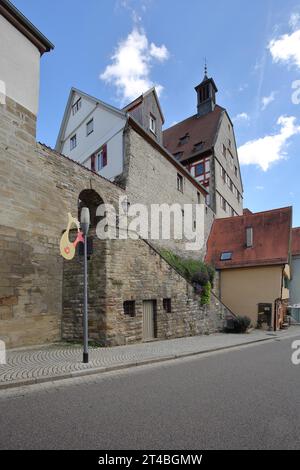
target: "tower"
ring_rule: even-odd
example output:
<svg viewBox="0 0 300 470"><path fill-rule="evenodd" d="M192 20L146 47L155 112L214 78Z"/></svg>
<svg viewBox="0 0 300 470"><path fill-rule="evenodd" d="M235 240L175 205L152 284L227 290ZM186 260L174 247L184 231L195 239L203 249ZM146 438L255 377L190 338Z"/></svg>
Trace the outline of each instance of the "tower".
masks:
<svg viewBox="0 0 300 470"><path fill-rule="evenodd" d="M197 95L197 111L198 117L202 116L214 110L216 102L216 98L215 96L218 90L213 79L212 78L208 78L207 73L207 67L205 62L204 77L201 83L195 87Z"/></svg>

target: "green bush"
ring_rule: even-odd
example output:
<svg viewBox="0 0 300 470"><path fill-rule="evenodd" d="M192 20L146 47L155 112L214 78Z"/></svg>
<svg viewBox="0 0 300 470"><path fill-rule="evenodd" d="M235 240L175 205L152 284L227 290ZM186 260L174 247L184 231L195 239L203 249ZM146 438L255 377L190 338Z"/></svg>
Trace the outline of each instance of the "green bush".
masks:
<svg viewBox="0 0 300 470"><path fill-rule="evenodd" d="M204 287L203 287L201 295L201 305L206 305L210 303L211 293L211 285L209 281L208 281Z"/></svg>
<svg viewBox="0 0 300 470"><path fill-rule="evenodd" d="M251 323L251 320L246 316L240 316L238 315L232 319L230 329L229 327L225 328L226 333L227 332L238 333L245 333L249 327Z"/></svg>
<svg viewBox="0 0 300 470"><path fill-rule="evenodd" d="M171 266L172 266L184 277L191 282L197 282L192 280L194 276L198 276L204 279L204 276L202 276L198 273L205 273L206 277L206 282L198 283L203 286L207 283L208 279L212 287L213 286L214 276L215 272L213 267L207 264L200 260L189 259L183 258L177 255L171 251L165 249L161 250L161 254Z"/></svg>

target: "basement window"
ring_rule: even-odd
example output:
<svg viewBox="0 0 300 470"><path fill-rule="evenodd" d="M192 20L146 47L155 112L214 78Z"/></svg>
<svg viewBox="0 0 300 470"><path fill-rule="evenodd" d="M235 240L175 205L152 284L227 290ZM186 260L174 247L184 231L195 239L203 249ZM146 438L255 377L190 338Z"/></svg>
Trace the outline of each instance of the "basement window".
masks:
<svg viewBox="0 0 300 470"><path fill-rule="evenodd" d="M232 258L232 252L222 252L221 255L220 260L222 261L231 260Z"/></svg>
<svg viewBox="0 0 300 470"><path fill-rule="evenodd" d="M164 298L163 301L163 308L166 314L167 313L171 313L172 309L171 308L171 298Z"/></svg>
<svg viewBox="0 0 300 470"><path fill-rule="evenodd" d="M125 301L123 302L123 306L124 314L128 316L133 317L135 316L135 301L131 300L129 301Z"/></svg>

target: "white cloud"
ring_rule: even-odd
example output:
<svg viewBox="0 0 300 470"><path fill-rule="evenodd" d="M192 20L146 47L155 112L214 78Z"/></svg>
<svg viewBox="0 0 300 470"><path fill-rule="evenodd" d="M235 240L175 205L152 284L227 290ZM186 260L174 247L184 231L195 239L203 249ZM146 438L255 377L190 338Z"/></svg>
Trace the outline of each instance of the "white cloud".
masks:
<svg viewBox="0 0 300 470"><path fill-rule="evenodd" d="M273 135L267 135L261 138L247 142L238 149L240 164L247 165L254 164L259 166L263 171L267 171L271 164L282 159L286 158L285 148L290 138L295 135L300 133L300 126L296 126L296 118L293 116L280 116L277 121L277 124L281 127L278 133Z"/></svg>
<svg viewBox="0 0 300 470"><path fill-rule="evenodd" d="M259 191L260 191L264 190L264 186L261 186L259 185L254 188Z"/></svg>
<svg viewBox="0 0 300 470"><path fill-rule="evenodd" d="M268 48L272 56L274 62L284 62L290 64L295 64L300 69L300 29L299 29L290 34L286 34L282 35L279 39L274 39L269 42Z"/></svg>
<svg viewBox="0 0 300 470"><path fill-rule="evenodd" d="M272 91L269 96L267 96L263 97L261 101L262 107L262 108L260 109L265 110L269 104L275 100L276 91Z"/></svg>
<svg viewBox="0 0 300 470"><path fill-rule="evenodd" d="M249 116L246 112L242 112L242 113L237 114L233 119L234 122L241 121L247 121L251 118Z"/></svg>
<svg viewBox="0 0 300 470"><path fill-rule="evenodd" d="M125 40L121 41L116 48L114 53L111 58L112 62L99 77L106 82L112 84L117 88L117 92L122 102L134 99L153 86L156 86L156 90L159 94L163 88L161 85L153 83L150 77L151 66L154 60L161 62L165 61L169 57L169 53L165 45L157 46L153 43L149 44L148 39L144 31L135 27Z"/></svg>
<svg viewBox="0 0 300 470"><path fill-rule="evenodd" d="M242 92L247 89L249 85L247 84L249 83L245 83L241 85L240 85L238 89L239 92Z"/></svg>
<svg viewBox="0 0 300 470"><path fill-rule="evenodd" d="M154 58L162 62L165 60L167 60L169 57L169 53L165 45L163 45L159 47L157 46L153 43L151 43L150 48L150 55Z"/></svg>
<svg viewBox="0 0 300 470"><path fill-rule="evenodd" d="M300 21L300 14L298 12L294 12L293 14L292 12L289 22L289 24L292 29L295 29L298 25Z"/></svg>

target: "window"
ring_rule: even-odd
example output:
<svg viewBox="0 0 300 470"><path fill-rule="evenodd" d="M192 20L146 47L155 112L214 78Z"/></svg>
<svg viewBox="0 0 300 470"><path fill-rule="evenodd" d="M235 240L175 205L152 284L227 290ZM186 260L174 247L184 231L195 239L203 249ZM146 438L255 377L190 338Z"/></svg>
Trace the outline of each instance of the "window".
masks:
<svg viewBox="0 0 300 470"><path fill-rule="evenodd" d="M240 202L241 196L238 190L237 193L237 198L238 202Z"/></svg>
<svg viewBox="0 0 300 470"><path fill-rule="evenodd" d="M135 316L135 301L131 300L129 301L125 301L123 302L123 306L124 314L128 316L133 317Z"/></svg>
<svg viewBox="0 0 300 470"><path fill-rule="evenodd" d="M232 140L228 139L228 147L231 148L231 141Z"/></svg>
<svg viewBox="0 0 300 470"><path fill-rule="evenodd" d="M233 192L233 187L234 189L233 184L233 183L231 179L229 179L229 187L232 192Z"/></svg>
<svg viewBox="0 0 300 470"><path fill-rule="evenodd" d="M246 230L246 247L248 248L253 246L253 227L247 227Z"/></svg>
<svg viewBox="0 0 300 470"><path fill-rule="evenodd" d="M226 148L224 144L223 145L223 149L222 152L225 159L226 157Z"/></svg>
<svg viewBox="0 0 300 470"><path fill-rule="evenodd" d="M150 114L149 123L149 127L152 133L156 134L156 121L155 117Z"/></svg>
<svg viewBox="0 0 300 470"><path fill-rule="evenodd" d="M189 135L187 132L187 134L179 139L179 145L183 145L187 143L189 139Z"/></svg>
<svg viewBox="0 0 300 470"><path fill-rule="evenodd" d="M238 174L238 170L236 165L234 168L235 175L237 178Z"/></svg>
<svg viewBox="0 0 300 470"><path fill-rule="evenodd" d="M77 141L76 134L74 135L70 138L70 150L73 150L77 145Z"/></svg>
<svg viewBox="0 0 300 470"><path fill-rule="evenodd" d="M107 164L107 146L105 145L96 153L97 171L99 171L104 168Z"/></svg>
<svg viewBox="0 0 300 470"><path fill-rule="evenodd" d="M231 208L231 216L235 216L235 212L233 208Z"/></svg>
<svg viewBox="0 0 300 470"><path fill-rule="evenodd" d="M183 176L178 173L177 176L177 187L178 191L183 192Z"/></svg>
<svg viewBox="0 0 300 470"><path fill-rule="evenodd" d="M204 142L203 141L196 143L194 146L194 152L198 152L199 151L203 148L204 144Z"/></svg>
<svg viewBox="0 0 300 470"><path fill-rule="evenodd" d="M72 106L72 114L74 115L80 110L81 106L81 98L79 98Z"/></svg>
<svg viewBox="0 0 300 470"><path fill-rule="evenodd" d="M198 163L195 167L195 176L199 176L203 174L204 174L204 163Z"/></svg>
<svg viewBox="0 0 300 470"><path fill-rule="evenodd" d="M220 258L221 261L231 260L232 258L232 252L222 252Z"/></svg>
<svg viewBox="0 0 300 470"><path fill-rule="evenodd" d="M176 160L180 160L183 155L183 152L178 152L172 155L174 156Z"/></svg>
<svg viewBox="0 0 300 470"><path fill-rule="evenodd" d="M86 132L87 136L91 134L93 132L94 128L94 122L92 118L86 125Z"/></svg>
<svg viewBox="0 0 300 470"><path fill-rule="evenodd" d="M222 166L221 168L221 175L224 182L225 184L226 180L226 172L224 168Z"/></svg>
<svg viewBox="0 0 300 470"><path fill-rule="evenodd" d="M194 168L194 173L192 173L199 181L205 185L209 183L210 175L210 158L206 158L193 165L192 168Z"/></svg>
<svg viewBox="0 0 300 470"><path fill-rule="evenodd" d="M197 192L197 203L200 204L201 202L201 196L200 192Z"/></svg>
<svg viewBox="0 0 300 470"><path fill-rule="evenodd" d="M163 308L166 314L167 313L171 313L171 298L164 298L163 301Z"/></svg>
<svg viewBox="0 0 300 470"><path fill-rule="evenodd" d="M226 213L227 207L227 203L223 196L220 196L221 207Z"/></svg>
<svg viewBox="0 0 300 470"><path fill-rule="evenodd" d="M205 198L206 205L209 206L210 204L210 196L208 193Z"/></svg>

